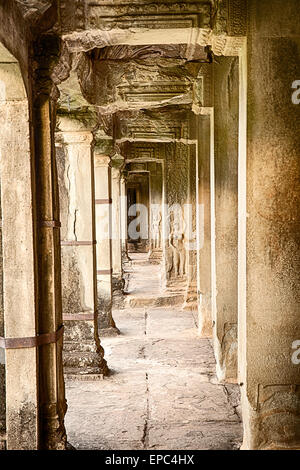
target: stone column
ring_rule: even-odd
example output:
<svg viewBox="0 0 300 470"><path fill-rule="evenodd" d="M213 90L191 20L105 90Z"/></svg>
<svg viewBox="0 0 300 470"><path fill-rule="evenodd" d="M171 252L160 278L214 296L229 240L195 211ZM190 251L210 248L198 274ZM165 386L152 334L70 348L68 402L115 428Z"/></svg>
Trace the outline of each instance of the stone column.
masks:
<svg viewBox="0 0 300 470"><path fill-rule="evenodd" d="M187 262L186 264L187 274L187 286L185 296L185 301L183 307L185 310L197 311L198 307L197 288L197 204L196 206L197 198L196 189L198 177L198 164L195 144L191 144L187 146L189 157L188 186L188 203L184 209L185 222L186 226L185 233L185 242Z"/></svg>
<svg viewBox="0 0 300 470"><path fill-rule="evenodd" d="M239 208L240 224L239 247L239 380L241 384L244 431L243 449L300 449L300 367L297 354L297 345L300 339L299 304L299 181L300 160L299 105L292 98L294 81L300 78L300 54L299 35L294 35L299 28L299 1L287 0L283 3L275 0L250 0L250 20L247 44L240 56L240 143L239 166Z"/></svg>
<svg viewBox="0 0 300 470"><path fill-rule="evenodd" d="M150 205L149 203L150 211L150 244L149 259L151 263L160 263L162 259L162 245L163 247L162 238L162 195L163 185L162 164L157 162L152 163L148 163L150 183Z"/></svg>
<svg viewBox="0 0 300 470"><path fill-rule="evenodd" d="M169 227L168 213L167 194L168 187L167 184L167 171L168 167L165 159L162 164L162 259L161 280L161 284L163 289L167 289L168 283L168 249Z"/></svg>
<svg viewBox="0 0 300 470"><path fill-rule="evenodd" d="M65 373L70 377L76 375L90 377L106 375L108 371L103 349L100 344L98 332L97 309L96 249L94 195L94 177L91 144L94 136L86 126L87 116L84 124L76 120L60 116L59 125L60 132L56 133L58 167L60 190L60 201L62 229L61 243L62 259L62 290L63 316L65 327L64 358Z"/></svg>
<svg viewBox="0 0 300 470"><path fill-rule="evenodd" d="M218 57L218 64L214 64L214 123L215 157L214 165L215 193L215 281L216 285L214 302L215 302L214 346L217 365L217 376L220 381L237 382L237 331L238 303L237 292L238 270L238 139L238 113L239 109L238 90L239 77L238 64L238 58L230 57Z"/></svg>
<svg viewBox="0 0 300 470"><path fill-rule="evenodd" d="M122 260L126 262L126 261L130 261L128 254L128 250L127 239L128 238L127 229L128 212L127 207L127 192L126 183L127 175L127 171L123 170L121 173L120 187L121 199L121 238L122 256Z"/></svg>
<svg viewBox="0 0 300 470"><path fill-rule="evenodd" d="M0 83L1 91L0 106L1 178L3 270L4 336L0 338L0 347L5 350L7 450L65 449L66 443L64 416L66 409L62 363L62 352L63 330L61 310L60 267L60 241L56 170L53 133L55 117L55 107L49 96L52 84L47 78L47 64L42 64L42 70L35 68L36 82L31 84L28 98L25 90L19 66L15 59L7 52L4 62L0 67ZM41 42L39 58L42 62L43 45Z"/></svg>
<svg viewBox="0 0 300 470"><path fill-rule="evenodd" d="M199 232L198 271L198 329L200 337L212 337L212 316L211 293L211 208L210 185L210 156L213 151L211 135L211 128L212 118L208 107L206 115L199 115L198 120L198 160L199 171L198 193L199 226L198 228Z"/></svg>
<svg viewBox="0 0 300 470"><path fill-rule="evenodd" d="M121 228L121 175L122 167L124 164L124 158L120 155L116 154L111 160L112 166L111 171L112 183L111 187L112 195L112 263L113 275L112 273L113 290L122 291L124 286L122 264L122 251Z"/></svg>
<svg viewBox="0 0 300 470"><path fill-rule="evenodd" d="M96 230L97 246L97 281L98 303L98 322L100 334L115 334L118 332L112 314L112 246L111 207L111 160L109 156L98 153L97 142L94 151L95 183Z"/></svg>
<svg viewBox="0 0 300 470"><path fill-rule="evenodd" d="M19 348L15 338L35 338L38 332L37 310L35 284L37 275L35 261L34 194L33 190L32 157L30 146L29 115L29 105L18 62L8 53L4 63L0 63L0 80L1 90L5 90L0 102L0 157L2 232L3 280L3 298L4 316L1 312L0 328L1 386L1 431L5 430L6 423L7 440L6 444L7 450L33 450L39 447L39 427L38 420L39 408L38 385L39 372L38 357L38 347L34 343L25 348ZM6 344L10 341L16 344Z"/></svg>
<svg viewBox="0 0 300 470"><path fill-rule="evenodd" d="M56 109L55 105L41 87L38 81L34 94L35 98L33 109L34 146L35 156L36 187L37 245L37 254L36 258L37 268L38 321L38 335L53 335L57 336L54 341L48 344L44 344L39 347L39 412L40 434L39 448L48 450L65 449L66 439L64 424L64 417L66 410L66 405L62 358L63 340L62 335L57 335L62 329L61 272L61 263L58 182L56 164L54 134ZM44 72L42 68L42 83L44 84Z"/></svg>

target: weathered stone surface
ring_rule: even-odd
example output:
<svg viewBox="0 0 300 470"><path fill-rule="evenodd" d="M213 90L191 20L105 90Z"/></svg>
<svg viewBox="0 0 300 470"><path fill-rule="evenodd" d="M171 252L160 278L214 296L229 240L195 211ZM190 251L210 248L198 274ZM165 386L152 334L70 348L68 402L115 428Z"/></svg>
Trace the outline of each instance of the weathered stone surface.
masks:
<svg viewBox="0 0 300 470"><path fill-rule="evenodd" d="M299 110L299 9L297 0L127 0L75 0L13 0L0 2L0 112L1 182L3 274L3 309L0 290L0 335L9 337L54 334L62 323L62 299L65 327L64 361L69 378L89 376L93 383L78 386L69 380L71 397L82 409L69 415L78 435L70 433L78 448L168 448L231 449L240 446L240 408L237 388L229 384L217 384L210 340L213 331L218 379L236 381L238 347L245 449L299 449L299 322L298 269L299 143L297 126ZM8 349L0 354L0 447L20 449L66 449L64 418L66 408L62 362L63 339L36 348ZM126 195L133 193L150 211L141 221L148 231L144 239L128 239ZM124 283L127 294L125 311L115 313L124 335L104 340L115 375L96 384L108 371L98 333L118 334L112 315L112 302L124 307L121 296L113 296ZM95 163L116 157L125 159L122 173L112 180L109 165L97 172L94 193L91 145L96 156ZM118 232L113 249L109 236L100 237L97 264L95 257L95 213L98 234ZM187 250L186 224L196 235L196 249ZM75 160L73 177L63 154L68 145ZM56 156L54 150L54 130L70 132L60 142ZM78 132L90 132L88 152L77 139ZM68 129L60 128L67 115L75 125ZM177 203L178 219L165 206ZM186 218L180 212L187 203L193 206ZM113 224L110 211L111 182L113 186ZM118 191L124 196L120 205L115 204ZM150 207L153 202L161 207L157 213ZM59 204L63 218L60 235ZM137 250L130 262L128 251ZM126 429L127 410L132 412ZM184 302L190 312L178 308ZM196 337L194 323L203 339ZM144 254L149 248L150 265ZM92 423L92 434L84 422ZM61 300L61 274L64 291ZM91 130L96 138L91 144Z"/></svg>
<svg viewBox="0 0 300 470"><path fill-rule="evenodd" d="M169 288L167 291L163 288L161 280L161 274L159 271L159 264L154 271L151 265L152 265L142 252L139 256L136 253L131 255L135 261L134 268L131 263L126 263L124 267L124 274L128 276L130 283L127 280L125 292L125 305L132 308L147 307L155 307L172 305L177 306L182 305L184 301L184 289L177 286L173 288ZM153 296L153 292L155 292L156 296Z"/></svg>
<svg viewBox="0 0 300 470"><path fill-rule="evenodd" d="M214 66L214 80L215 100L214 113L215 159L214 164L215 190L213 195L215 208L215 229L216 237L215 248L216 252L215 269L216 297L213 301L214 309L213 313L215 350L217 365L217 373L220 381L237 381L237 352L238 292L237 288L238 276L238 111L239 107L238 98L238 89L239 75L237 58L221 58Z"/></svg>
<svg viewBox="0 0 300 470"><path fill-rule="evenodd" d="M72 383L67 388L69 410L66 423L70 442L77 449L183 449L238 449L241 441L241 421L235 410L236 403L232 405L223 386L218 384L214 372L215 363L210 341L198 338L191 313L175 307L152 308L129 308L114 312L121 332L120 337L103 339L109 365L114 374L100 383ZM139 262L144 254L133 254L133 269L128 286L133 290L138 276ZM159 266L148 265L149 269L158 280ZM154 283L151 294L156 297L158 288ZM144 281L144 289L150 288L146 275Z"/></svg>
<svg viewBox="0 0 300 470"><path fill-rule="evenodd" d="M248 42L247 64L247 77L243 55L243 84L246 77L248 85L248 110L241 118L242 126L247 123L247 138L242 141L246 151L242 153L240 172L240 194L241 208L246 202L247 212L243 209L241 216L242 239L240 249L241 261L239 275L240 279L239 352L240 381L244 384L242 388L242 403L244 417L244 449L271 449L300 448L299 423L299 388L300 366L292 361L292 343L300 337L298 276L299 270L299 178L299 158L300 144L297 124L300 108L291 100L293 80L300 75L299 63L298 2L292 0L282 3L275 0L271 2L252 0ZM245 158L247 159L247 173L244 172ZM246 293L242 290L245 280L247 287ZM244 250L244 243L247 243L247 255ZM260 54L263 46L265 54ZM242 192L247 186L247 194ZM265 87L266 80L270 86Z"/></svg>
<svg viewBox="0 0 300 470"><path fill-rule="evenodd" d="M96 283L96 262L94 199L94 176L91 144L94 139L90 129L95 126L93 113L74 114L73 119L61 113L57 125L56 142L56 152L58 163L58 176L60 192L60 211L62 228L61 232L62 242L62 303L65 326L64 360L65 374L74 374L79 371L80 376L94 374L106 374L108 370L107 365L103 357L103 349L100 345L98 330Z"/></svg>
<svg viewBox="0 0 300 470"><path fill-rule="evenodd" d="M118 334L118 330L114 321L112 314L112 236L111 205L111 169L110 156L99 153L99 146L102 146L102 139L96 140L96 144L94 150L94 170L95 192L95 217L97 248L96 266L97 272L97 304L98 326L101 336L109 334Z"/></svg>

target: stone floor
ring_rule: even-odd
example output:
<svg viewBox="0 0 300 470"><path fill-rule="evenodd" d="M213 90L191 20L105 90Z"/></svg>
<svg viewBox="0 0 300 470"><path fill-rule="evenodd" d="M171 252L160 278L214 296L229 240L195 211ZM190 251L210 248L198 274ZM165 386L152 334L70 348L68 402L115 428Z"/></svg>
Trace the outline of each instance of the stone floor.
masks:
<svg viewBox="0 0 300 470"><path fill-rule="evenodd" d="M241 443L242 427L239 412L239 400L237 387L233 385L218 385L215 375L215 363L210 340L198 338L192 314L175 306L155 307L146 302L146 306L139 306L139 299L152 297L155 301L161 294L159 278L159 266L147 264L144 254L134 254L132 266L128 268L129 281L127 285L129 299L137 298L136 307L127 306L124 310L114 311L114 318L121 332L119 337L107 337L102 340L109 366L112 371L111 376L101 381L90 382L82 381L67 382L67 396L69 408L66 418L68 441L77 449L111 449L115 450L152 449L183 449L238 449Z"/></svg>

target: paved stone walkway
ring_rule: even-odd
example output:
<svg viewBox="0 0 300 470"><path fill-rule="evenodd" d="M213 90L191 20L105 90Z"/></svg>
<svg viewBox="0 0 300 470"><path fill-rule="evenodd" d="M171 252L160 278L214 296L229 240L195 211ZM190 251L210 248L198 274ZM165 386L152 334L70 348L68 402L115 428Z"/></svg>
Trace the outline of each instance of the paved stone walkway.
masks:
<svg viewBox="0 0 300 470"><path fill-rule="evenodd" d="M103 338L102 343L105 349L107 360L112 373L110 377L98 382L75 381L67 382L67 396L69 408L66 418L68 440L76 449L164 449L168 450L177 449L238 449L241 443L242 427L239 415L239 400L237 387L233 385L218 385L214 372L215 364L210 340L198 338L192 314L177 307L153 307L146 302L146 306L114 311L114 318L121 332L120 336ZM159 267L146 264L144 254L135 254L133 265L129 270L128 290L130 298L141 299L151 297L155 299L160 295Z"/></svg>

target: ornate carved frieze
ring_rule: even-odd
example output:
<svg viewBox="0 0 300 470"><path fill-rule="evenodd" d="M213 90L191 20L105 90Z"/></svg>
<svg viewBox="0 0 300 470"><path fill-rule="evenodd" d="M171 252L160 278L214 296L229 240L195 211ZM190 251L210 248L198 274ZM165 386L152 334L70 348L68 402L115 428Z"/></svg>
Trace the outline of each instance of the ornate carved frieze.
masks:
<svg viewBox="0 0 300 470"><path fill-rule="evenodd" d="M151 162L160 161L165 159L165 143L149 142L124 142L121 146L121 151L127 162Z"/></svg>
<svg viewBox="0 0 300 470"><path fill-rule="evenodd" d="M199 27L205 28L210 26L210 2L205 1L191 2L175 2L171 1L157 2L152 2L142 1L136 2L132 1L129 3L98 0L91 2L87 2L87 27L109 30L115 28L126 28L130 27L141 28L161 29Z"/></svg>
<svg viewBox="0 0 300 470"><path fill-rule="evenodd" d="M129 123L125 131L123 130L123 135L120 139L126 139L134 141L134 140L139 141L143 140L145 141L149 140L158 141L174 141L186 138L186 134L185 130L183 126L171 127L164 126L163 128L155 127L148 128L150 127L132 125Z"/></svg>
<svg viewBox="0 0 300 470"><path fill-rule="evenodd" d="M190 49L187 44L162 44L140 45L135 46L124 44L111 46L95 49L91 52L93 60L138 60L166 58L181 59L186 60L191 58ZM197 44L194 47L192 57L193 60L207 61L207 53L204 47Z"/></svg>
<svg viewBox="0 0 300 470"><path fill-rule="evenodd" d="M117 86L117 94L125 101L129 103L158 103L162 101L169 100L179 95L187 95L191 97L192 84L188 82L176 82L172 81L164 82L159 81L152 83L142 83L138 81L133 83L130 85L123 85Z"/></svg>
<svg viewBox="0 0 300 470"><path fill-rule="evenodd" d="M117 134L116 138L123 140L127 139L132 140L145 140L172 141L189 138L188 133L188 110L174 107L173 109L169 109L170 107L166 109L162 108L154 111L125 112L118 115L116 121Z"/></svg>
<svg viewBox="0 0 300 470"><path fill-rule="evenodd" d="M157 158L158 158L158 150L157 146L149 146L149 144L143 143L145 144L135 145L131 145L130 148L130 159L138 159L146 161L153 160Z"/></svg>

